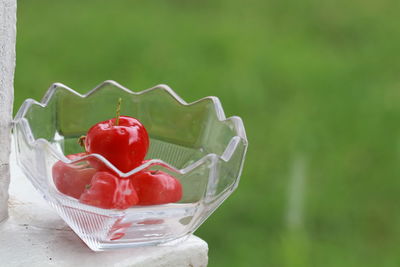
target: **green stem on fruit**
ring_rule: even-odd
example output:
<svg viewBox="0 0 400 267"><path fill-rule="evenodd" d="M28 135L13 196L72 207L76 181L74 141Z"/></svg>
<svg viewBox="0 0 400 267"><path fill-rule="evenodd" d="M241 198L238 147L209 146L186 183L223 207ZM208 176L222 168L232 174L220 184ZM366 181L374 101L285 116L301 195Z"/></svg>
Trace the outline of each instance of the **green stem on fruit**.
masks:
<svg viewBox="0 0 400 267"><path fill-rule="evenodd" d="M77 141L77 142L80 146L84 148L85 152L87 152L86 148L85 143L86 136L84 135L80 137L79 138Z"/></svg>
<svg viewBox="0 0 400 267"><path fill-rule="evenodd" d="M120 113L121 108L122 98L119 98L118 100L116 112L116 118L115 125L117 126L119 125Z"/></svg>

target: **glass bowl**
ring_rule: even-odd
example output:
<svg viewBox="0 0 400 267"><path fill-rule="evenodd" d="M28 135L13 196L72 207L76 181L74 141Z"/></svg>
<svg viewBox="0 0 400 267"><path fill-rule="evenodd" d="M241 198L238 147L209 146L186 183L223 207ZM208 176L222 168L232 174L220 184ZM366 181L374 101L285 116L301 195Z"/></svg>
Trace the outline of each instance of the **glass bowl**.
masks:
<svg viewBox="0 0 400 267"><path fill-rule="evenodd" d="M94 89L83 95L60 83L53 84L40 102L30 99L25 100L15 117L13 132L15 139L18 164L34 186L78 236L94 251L159 244L178 239L193 233L207 218L237 187L242 169L247 146L247 140L242 120L238 117L226 118L220 102L217 97L206 97L192 103L187 103L165 84L139 92L134 92L113 81L105 81ZM126 173L122 172L99 154L92 154L86 157L101 161L116 173L123 179L147 168L164 171L174 176L181 182L183 189L183 197L178 203L146 206L136 206L123 210L99 208L80 203L77 199L65 195L57 190L52 178L52 166L60 160L66 164L74 164L79 160L71 160L64 155L83 152L77 141L80 136L85 135L90 127L95 123L115 117L116 102L122 97L121 114L134 117L140 120L149 133L150 145L145 163Z"/></svg>

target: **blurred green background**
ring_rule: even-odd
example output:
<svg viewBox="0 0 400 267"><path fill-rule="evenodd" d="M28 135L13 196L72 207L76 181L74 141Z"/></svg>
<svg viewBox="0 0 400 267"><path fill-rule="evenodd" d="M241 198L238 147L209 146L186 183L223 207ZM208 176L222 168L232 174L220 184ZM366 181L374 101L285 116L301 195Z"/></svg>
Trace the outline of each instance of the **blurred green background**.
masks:
<svg viewBox="0 0 400 267"><path fill-rule="evenodd" d="M227 115L237 115L243 118L249 139L249 149L239 189L195 233L209 243L209 266L400 266L400 216L399 208L400 198L400 57L399 53L400 39L399 1L341 0L337 1L205 0L129 1L82 1L18 0L17 64L15 82L15 109L28 97L40 99L52 82L61 82L83 93L107 79L113 79L133 90L141 90L162 83L168 84L188 102L209 95L215 95L221 99Z"/></svg>

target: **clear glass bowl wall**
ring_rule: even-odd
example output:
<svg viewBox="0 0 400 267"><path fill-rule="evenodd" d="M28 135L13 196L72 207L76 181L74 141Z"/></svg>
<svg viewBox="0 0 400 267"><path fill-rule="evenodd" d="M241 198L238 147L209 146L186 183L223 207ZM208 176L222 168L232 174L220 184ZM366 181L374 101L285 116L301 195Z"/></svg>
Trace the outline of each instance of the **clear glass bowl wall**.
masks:
<svg viewBox="0 0 400 267"><path fill-rule="evenodd" d="M14 130L18 163L31 182L82 240L93 250L103 250L127 247L157 244L180 238L194 232L201 224L232 192L238 184L247 146L247 140L242 122L239 117L231 117L226 119L219 100L214 97L208 97L189 104L184 101L165 85L161 85L136 93L129 90L113 81L106 81L85 95L81 95L62 84L53 84L40 103L30 99L25 101L15 117ZM126 210L108 210L86 205L59 192L54 185L51 175L53 164L59 160L67 163L72 162L64 156L84 151L76 141L80 136L85 135L90 127L96 123L114 117L118 98L122 98L121 114L138 118L146 128L150 137L150 147L146 158L151 160L127 173L122 173L103 157L95 154L89 157L96 157L118 173L123 178L131 175L145 168L165 171L179 179L183 187L183 197L178 203L150 206L135 206Z"/></svg>

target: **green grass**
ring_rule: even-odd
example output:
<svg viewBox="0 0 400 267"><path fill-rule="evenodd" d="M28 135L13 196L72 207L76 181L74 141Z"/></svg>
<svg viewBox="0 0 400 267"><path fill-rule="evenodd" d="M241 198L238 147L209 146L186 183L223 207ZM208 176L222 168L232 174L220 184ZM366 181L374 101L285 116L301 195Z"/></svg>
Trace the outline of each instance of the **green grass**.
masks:
<svg viewBox="0 0 400 267"><path fill-rule="evenodd" d="M400 239L400 213L397 208L400 198L400 75L400 26L398 1L344 1L261 1L216 0L122 1L81 1L19 0L18 16L17 65L15 81L15 107L28 97L39 99L52 82L62 82L83 93L104 80L113 79L130 88L140 90L163 82L169 85L189 102L208 95L216 95L221 99L227 115L238 115L243 118L249 139L249 148L244 170L239 188L196 233L209 243L210 266L397 266L400 261L398 246ZM301 225L293 228L287 221L289 187L295 163L298 158L303 158L305 183L303 220Z"/></svg>

